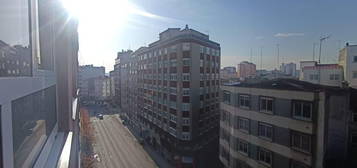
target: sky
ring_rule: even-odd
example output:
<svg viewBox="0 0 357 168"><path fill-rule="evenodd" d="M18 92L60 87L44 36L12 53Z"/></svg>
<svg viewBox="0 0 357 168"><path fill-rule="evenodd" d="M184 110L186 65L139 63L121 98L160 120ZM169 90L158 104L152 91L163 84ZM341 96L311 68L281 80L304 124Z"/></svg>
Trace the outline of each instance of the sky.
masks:
<svg viewBox="0 0 357 168"><path fill-rule="evenodd" d="M221 44L221 67L228 66L235 66L242 61L251 61L257 64L257 68L270 69L276 68L278 64L277 53L277 45L279 45L280 56L279 63L298 62L302 60L312 60L313 50L313 43L317 44L315 50L317 58L320 37L330 35L330 38L323 42L321 63L338 63L338 50L344 46L346 42L357 44L357 9L356 11L357 1L353 0L87 0L74 10L78 14L79 24L80 52L79 60L80 64L93 64L97 66L105 66L107 72L113 69L114 61L118 51L129 49L134 50L158 40L159 33L169 28L184 28L186 24L191 28L209 35L211 40ZM262 62L260 56L262 51Z"/></svg>

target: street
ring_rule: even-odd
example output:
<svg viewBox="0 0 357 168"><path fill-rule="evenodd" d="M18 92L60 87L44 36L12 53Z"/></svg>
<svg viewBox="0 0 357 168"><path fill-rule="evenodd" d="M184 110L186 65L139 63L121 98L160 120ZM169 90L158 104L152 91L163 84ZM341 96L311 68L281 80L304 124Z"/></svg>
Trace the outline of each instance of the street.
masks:
<svg viewBox="0 0 357 168"><path fill-rule="evenodd" d="M92 107L87 109L91 112L91 121L93 125L95 132L95 136L94 153L98 154L96 165L100 168L154 168L158 167L135 138L122 123L117 114L107 114L105 108ZM102 113L104 116L103 121L96 117L95 113Z"/></svg>

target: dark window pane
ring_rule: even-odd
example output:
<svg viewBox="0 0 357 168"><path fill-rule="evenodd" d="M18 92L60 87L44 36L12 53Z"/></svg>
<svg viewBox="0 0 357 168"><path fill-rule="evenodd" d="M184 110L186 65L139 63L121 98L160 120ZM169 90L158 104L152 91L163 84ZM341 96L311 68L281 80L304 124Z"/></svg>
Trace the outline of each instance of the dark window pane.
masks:
<svg viewBox="0 0 357 168"><path fill-rule="evenodd" d="M55 125L57 119L56 116L56 86L51 87L46 89L18 99L12 101L12 115L13 139L14 159L15 167L20 167L28 159L33 160L38 156L32 156L29 154L35 151L35 153L40 151L45 143L48 137Z"/></svg>

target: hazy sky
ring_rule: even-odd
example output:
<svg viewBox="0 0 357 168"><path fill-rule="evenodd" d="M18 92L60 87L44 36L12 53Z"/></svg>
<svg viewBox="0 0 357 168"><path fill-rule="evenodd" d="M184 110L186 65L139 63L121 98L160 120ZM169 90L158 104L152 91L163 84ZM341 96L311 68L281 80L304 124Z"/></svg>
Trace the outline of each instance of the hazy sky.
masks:
<svg viewBox="0 0 357 168"><path fill-rule="evenodd" d="M124 3L111 4L108 0L103 0L108 2L107 6L97 6L93 1L95 9L88 9L95 17L80 18L80 64L104 65L107 71L112 70L117 51L124 49L130 49L134 50L158 40L158 34L168 28L177 27L184 28L185 24L192 28L210 35L211 40L221 44L222 67L235 65L241 61L250 60L251 50L253 51L252 61L260 68L260 48L263 47L263 68L272 69L277 66L277 44L280 44L280 62L297 62L301 60L312 60L313 42L318 43L320 35L331 35L331 38L323 43L322 63L333 63L337 61L338 49L344 46L345 42L357 43L357 0L351 0L130 0ZM318 56L318 44L315 51ZM103 1L95 0L99 3Z"/></svg>

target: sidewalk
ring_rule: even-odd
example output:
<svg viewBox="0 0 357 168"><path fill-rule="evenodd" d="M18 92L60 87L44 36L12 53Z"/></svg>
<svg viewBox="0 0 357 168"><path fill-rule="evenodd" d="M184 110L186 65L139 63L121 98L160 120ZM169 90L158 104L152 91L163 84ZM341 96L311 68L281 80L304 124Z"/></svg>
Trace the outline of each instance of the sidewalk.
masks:
<svg viewBox="0 0 357 168"><path fill-rule="evenodd" d="M173 166L168 163L168 161L156 151L148 144L145 142L144 141L144 145L142 145L144 149L150 156L154 161L160 168L174 168ZM139 133L132 128L131 126L125 125L132 134L133 135L137 138L135 139L140 139ZM117 118L120 120L122 120L119 117Z"/></svg>

